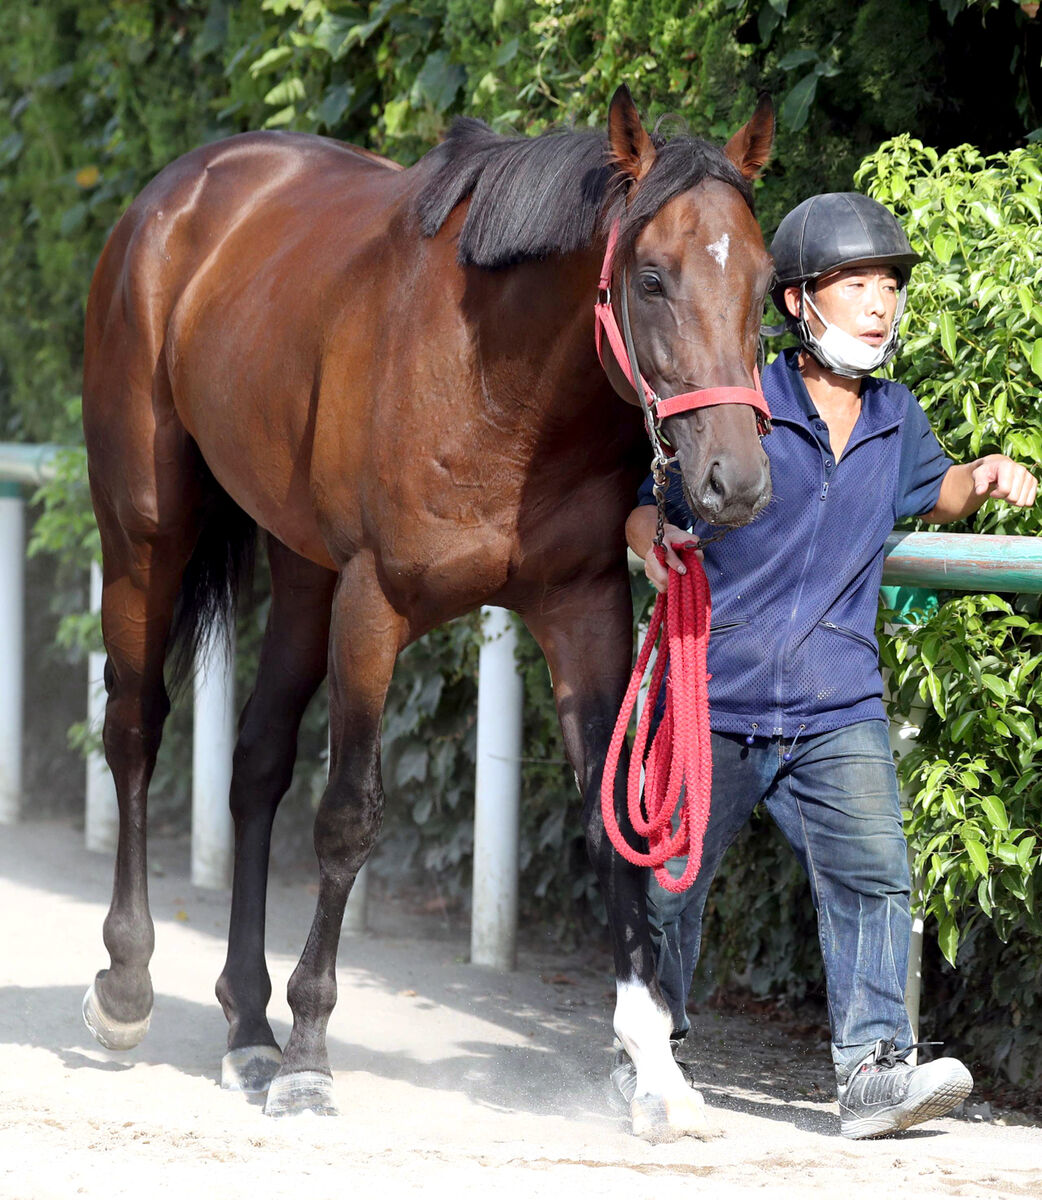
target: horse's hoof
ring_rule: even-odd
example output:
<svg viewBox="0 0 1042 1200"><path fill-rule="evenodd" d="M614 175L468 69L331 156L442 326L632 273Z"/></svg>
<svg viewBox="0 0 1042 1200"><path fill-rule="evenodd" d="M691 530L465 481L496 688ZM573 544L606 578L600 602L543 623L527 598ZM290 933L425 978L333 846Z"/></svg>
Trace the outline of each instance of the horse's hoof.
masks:
<svg viewBox="0 0 1042 1200"><path fill-rule="evenodd" d="M705 1103L701 1093L691 1087L683 1091L671 1092L668 1096L647 1094L634 1097L630 1106L633 1134L652 1144L661 1144L675 1141L684 1136L691 1136L703 1139L709 1138L712 1134Z"/></svg>
<svg viewBox="0 0 1042 1200"><path fill-rule="evenodd" d="M221 1087L226 1090L248 1093L262 1093L268 1090L271 1082L281 1066L282 1058L280 1050L276 1046L260 1045L239 1048L228 1051L221 1060Z"/></svg>
<svg viewBox="0 0 1042 1200"><path fill-rule="evenodd" d="M121 1051L131 1049L139 1044L149 1029L151 1013L140 1020L132 1022L123 1022L109 1016L102 1010L95 988L95 984L91 984L85 994L82 1006L83 1018L88 1029L99 1044L110 1051Z"/></svg>
<svg viewBox="0 0 1042 1200"><path fill-rule="evenodd" d="M301 1071L282 1075L277 1075L271 1080L264 1110L266 1116L281 1117L311 1113L322 1116L338 1116L338 1111L333 1096L332 1077L322 1072L316 1071Z"/></svg>

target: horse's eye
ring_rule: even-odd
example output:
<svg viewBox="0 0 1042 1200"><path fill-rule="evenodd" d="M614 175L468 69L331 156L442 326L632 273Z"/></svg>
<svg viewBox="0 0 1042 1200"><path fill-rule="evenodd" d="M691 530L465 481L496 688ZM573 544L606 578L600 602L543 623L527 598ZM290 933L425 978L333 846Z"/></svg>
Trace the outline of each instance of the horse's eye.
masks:
<svg viewBox="0 0 1042 1200"><path fill-rule="evenodd" d="M645 273L640 276L639 281L642 292L647 295L658 295L662 294L662 284L660 278L656 275L652 273Z"/></svg>

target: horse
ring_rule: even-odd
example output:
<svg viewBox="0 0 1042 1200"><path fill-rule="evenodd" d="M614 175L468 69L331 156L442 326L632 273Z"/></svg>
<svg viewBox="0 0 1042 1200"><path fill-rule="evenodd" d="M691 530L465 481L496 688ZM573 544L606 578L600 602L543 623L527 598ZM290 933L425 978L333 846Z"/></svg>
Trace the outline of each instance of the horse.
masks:
<svg viewBox="0 0 1042 1200"><path fill-rule="evenodd" d="M753 210L751 185L769 155L775 120L767 97L723 149L684 134L667 141L647 131L625 87L611 100L607 128L508 137L466 118L410 169L333 139L283 132L246 133L193 150L159 172L114 227L94 273L86 312L83 411L89 478L103 554L102 629L106 648L104 746L118 796L119 832L112 899L102 932L111 963L86 991L83 1017L102 1046L126 1050L145 1036L154 1000L148 967L155 941L147 894L146 806L149 783L169 705L166 657L182 672L198 640L230 607L260 531L266 534L272 596L255 685L240 719L230 796L235 842L228 955L215 990L229 1024L223 1086L266 1093L266 1114L336 1113L324 1031L336 999L335 959L346 898L377 837L383 812L379 744L382 709L397 654L431 628L487 603L517 611L546 655L568 756L583 796L586 840L606 901L619 996L613 1026L638 1069L633 1131L652 1140L703 1130L703 1106L675 1065L646 922L643 874L611 851L597 800L605 753L630 668L633 635L623 526L648 460L645 424L623 366L607 348L600 365L592 312L609 228L616 224L613 306L624 287L643 376L667 398L693 385L752 388L770 263ZM265 1014L272 990L263 948L271 822L291 777L301 713L328 674L330 774L313 823L320 882L313 924L287 989L294 1027L281 1051ZM728 402L665 419L691 508L718 525L746 524L770 499L770 477L754 407ZM629 834L623 763L618 786L619 817Z"/></svg>

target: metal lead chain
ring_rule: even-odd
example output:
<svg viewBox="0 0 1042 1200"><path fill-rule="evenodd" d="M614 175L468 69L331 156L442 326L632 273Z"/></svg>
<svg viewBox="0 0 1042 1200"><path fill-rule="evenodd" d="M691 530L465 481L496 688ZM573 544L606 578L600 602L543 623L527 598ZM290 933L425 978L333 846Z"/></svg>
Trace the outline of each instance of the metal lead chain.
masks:
<svg viewBox="0 0 1042 1200"><path fill-rule="evenodd" d="M657 510L655 545L662 546L664 542L665 508L665 501L668 484L667 479L667 465L670 460L657 456L652 463L653 489Z"/></svg>

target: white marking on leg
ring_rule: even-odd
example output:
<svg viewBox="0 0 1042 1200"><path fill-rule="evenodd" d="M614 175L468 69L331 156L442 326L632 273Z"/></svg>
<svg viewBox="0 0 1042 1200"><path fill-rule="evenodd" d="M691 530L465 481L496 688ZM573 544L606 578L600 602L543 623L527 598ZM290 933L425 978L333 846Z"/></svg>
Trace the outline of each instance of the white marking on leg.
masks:
<svg viewBox="0 0 1042 1200"><path fill-rule="evenodd" d="M729 234L725 232L718 241L706 246L707 251L718 263L722 271L725 269L729 254Z"/></svg>
<svg viewBox="0 0 1042 1200"><path fill-rule="evenodd" d="M645 985L635 980L627 981L617 980L617 1001L614 1019L615 1031L635 1066L637 1075L636 1096L648 1094L663 1096L681 1087L687 1089L687 1085L674 1059L670 1045L672 1022L669 1012L654 1001Z"/></svg>

